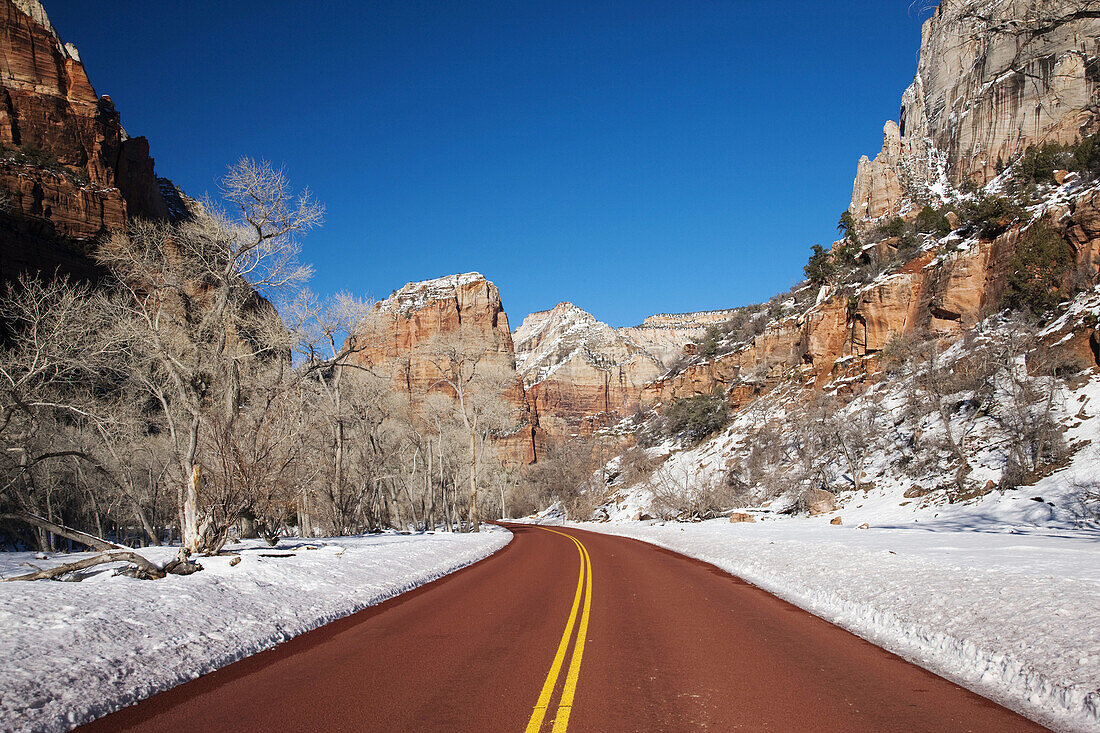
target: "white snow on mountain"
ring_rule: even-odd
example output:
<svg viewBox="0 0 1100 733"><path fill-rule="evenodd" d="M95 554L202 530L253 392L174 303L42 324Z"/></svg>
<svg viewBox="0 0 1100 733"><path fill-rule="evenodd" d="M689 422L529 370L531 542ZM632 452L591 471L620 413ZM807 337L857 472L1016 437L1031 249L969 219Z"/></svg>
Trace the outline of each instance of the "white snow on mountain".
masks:
<svg viewBox="0 0 1100 733"><path fill-rule="evenodd" d="M384 311L406 314L422 308L430 302L453 297L456 289L486 279L479 272L456 274L433 279L408 283L379 304Z"/></svg>
<svg viewBox="0 0 1100 733"><path fill-rule="evenodd" d="M513 335L516 352L516 368L528 386L544 380L563 364L579 354L599 368L606 369L625 363L639 354L657 364L656 359L646 353L642 347L582 309L564 301L551 310L533 313L526 318Z"/></svg>

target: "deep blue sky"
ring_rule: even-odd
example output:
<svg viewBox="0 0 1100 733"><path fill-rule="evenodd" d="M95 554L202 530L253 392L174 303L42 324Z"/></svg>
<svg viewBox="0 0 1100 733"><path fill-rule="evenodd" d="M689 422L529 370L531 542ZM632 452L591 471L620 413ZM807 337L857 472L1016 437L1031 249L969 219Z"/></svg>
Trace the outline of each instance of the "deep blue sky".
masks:
<svg viewBox="0 0 1100 733"><path fill-rule="evenodd" d="M304 240L304 259L316 266L314 290L384 297L406 282L461 271L478 270L498 284L514 328L526 314L568 299L614 325L630 325L653 313L714 309L764 300L798 280L811 243L832 241L839 213L848 205L857 157L878 152L883 121L896 118L901 95L915 71L922 19L906 0L763 2L742 0L366 0L361 2L44 0L62 39L76 43L98 93L112 95L131 134L148 136L159 171L194 196L213 191L226 165L245 155L285 165L295 185L309 186L327 207L327 225Z"/></svg>

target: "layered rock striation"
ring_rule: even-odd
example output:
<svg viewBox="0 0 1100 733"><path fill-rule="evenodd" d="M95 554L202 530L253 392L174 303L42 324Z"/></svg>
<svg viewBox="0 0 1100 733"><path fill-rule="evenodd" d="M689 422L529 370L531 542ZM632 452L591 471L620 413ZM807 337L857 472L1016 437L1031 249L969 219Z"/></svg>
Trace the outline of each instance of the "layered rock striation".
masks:
<svg viewBox="0 0 1100 733"><path fill-rule="evenodd" d="M377 305L363 332L353 335L359 341L357 357L360 364L388 376L394 390L407 395L415 403L432 393L449 393L448 387L440 381L443 376L437 363L441 349L450 345L475 364L477 373L503 385L503 400L511 414L514 429L498 442L503 454L516 463L534 461L536 456L537 421L531 413L521 380L515 369L515 351L507 317L497 287L478 273L467 273L407 284Z"/></svg>
<svg viewBox="0 0 1100 733"><path fill-rule="evenodd" d="M900 213L913 204L937 198L967 182L986 183L1034 143L1055 142L1066 143L1097 128L1100 116L1100 13L1094 3L1077 0L944 0L923 26L917 75L902 97L899 121L886 123L883 149L873 161L865 157L859 162L850 211L859 220Z"/></svg>
<svg viewBox="0 0 1100 733"><path fill-rule="evenodd" d="M665 368L671 367L683 354L685 345L698 341L704 334L708 326L722 324L734 316L736 309L676 314L660 314L647 317L641 325L617 329L619 333L632 341L656 359Z"/></svg>
<svg viewBox="0 0 1100 733"><path fill-rule="evenodd" d="M534 313L528 316L514 334L517 368L542 428L552 435L589 434L595 429L616 423L638 404L644 385L659 377L666 370L659 360L623 333L595 319L592 315L570 303L562 302L551 310Z"/></svg>
<svg viewBox="0 0 1100 733"><path fill-rule="evenodd" d="M877 367L869 358L881 352L893 338L914 336L954 340L999 308L1010 272L1009 261L1026 229L1018 226L993 239L954 240L949 251L927 250L901 268L853 291L823 288L815 302L799 314L772 321L762 333L729 353L697 360L645 387L642 402L652 404L726 390L734 407L784 380L793 379L811 388L842 376L865 376ZM1067 203L1047 206L1039 221L1059 232L1070 245L1077 273L1086 273L1095 280L1100 252L1100 191L1093 189ZM1077 369L1093 366L1091 325L1070 355L1065 332L1051 342L1061 343L1068 359Z"/></svg>
<svg viewBox="0 0 1100 733"><path fill-rule="evenodd" d="M86 278L95 272L88 255L90 241L112 229L125 227L130 218L169 219L172 215L155 174L146 139L129 137L122 127L119 114L109 97L96 95L75 47L61 41L38 0L0 0L0 195L0 277L9 278L22 271L52 271L58 268Z"/></svg>
<svg viewBox="0 0 1100 733"><path fill-rule="evenodd" d="M1080 0L944 0L923 26L918 72L903 97L899 122L886 122L883 149L873 161L865 157L859 162L850 213L869 230L877 218L907 213L923 203L959 202L961 187L988 183L1035 143L1068 143L1100 126L1100 5ZM1019 222L994 239L981 239L975 234L927 243L911 261L857 287L828 287L788 316L774 320L749 342L708 358L697 358L646 387L642 401L656 404L724 389L735 406L782 382L818 387L838 377L861 377L877 368L871 358L896 337L915 336L954 340L1001 306L1017 246L1030 224ZM1074 262L1061 290L1067 293L1096 281L1100 214L1095 186L1064 184L1022 218L1036 216L1069 244ZM1076 367L1088 367L1098 360L1093 325L1069 321L1052 342Z"/></svg>

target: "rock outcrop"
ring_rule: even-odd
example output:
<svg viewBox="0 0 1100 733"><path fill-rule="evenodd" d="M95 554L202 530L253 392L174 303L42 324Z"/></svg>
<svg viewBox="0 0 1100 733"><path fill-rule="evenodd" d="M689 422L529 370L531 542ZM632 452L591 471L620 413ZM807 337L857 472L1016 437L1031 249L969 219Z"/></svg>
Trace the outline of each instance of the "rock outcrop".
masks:
<svg viewBox="0 0 1100 733"><path fill-rule="evenodd" d="M465 273L406 285L378 304L369 323L369 332L355 335L366 345L356 354L360 364L388 373L394 390L408 395L415 401L432 392L447 393L447 387L440 382L441 373L434 362L438 346L445 342L455 345L476 361L478 374L489 375L504 384L503 398L512 414L516 428L510 435L498 441L503 454L516 463L533 461L536 456L537 424L529 408L521 380L515 370L515 352L508 321L497 287L478 273Z"/></svg>
<svg viewBox="0 0 1100 733"><path fill-rule="evenodd" d="M717 310L679 314L660 314L648 317L640 325L618 329L619 333L630 340L656 359L663 367L668 368L683 355L685 346L699 340L705 332L707 326L719 324L728 320L735 314L736 310Z"/></svg>
<svg viewBox="0 0 1100 733"><path fill-rule="evenodd" d="M521 376L541 427L553 435L587 434L598 428L615 424L638 404L643 387L666 371L660 361L623 333L595 319L592 315L570 303L560 303L551 310L530 314L515 333L517 370Z"/></svg>
<svg viewBox="0 0 1100 733"><path fill-rule="evenodd" d="M963 183L984 184L997 175L1000 165L1011 164L1029 145L1052 141L1066 144L1100 126L1100 18L1095 3L1067 0L944 0L923 28L918 73L903 97L900 123L886 123L883 150L874 161L862 158L853 188L852 214L866 226L869 220L910 212L915 205L948 199ZM919 334L952 341L1000 306L1010 274L1012 256L1027 226L1018 224L993 240L955 238L916 255L912 261L858 288L824 289L815 302L802 305L800 314L775 320L758 336L730 352L698 359L646 387L642 399L652 404L724 389L735 406L782 382L818 387L838 377L862 377L876 368L871 358L896 337ZM1066 277L1066 291L1082 287L1082 279L1097 280L1100 249L1100 203L1095 188L1074 185L1063 175L1061 190L1033 209L1068 242L1075 258L1075 285ZM1066 363L1083 369L1099 362L1096 332L1085 311L1077 321L1066 321L1051 339Z"/></svg>
<svg viewBox="0 0 1100 733"><path fill-rule="evenodd" d="M0 209L0 277L9 278L21 271L50 271L59 268L85 278L94 272L88 256L89 242L109 230L125 226L131 216L167 220L171 215L155 173L145 138L128 138L111 98L97 96L74 46L62 43L38 0L0 0L0 190L4 204Z"/></svg>
<svg viewBox="0 0 1100 733"><path fill-rule="evenodd" d="M921 254L894 273L880 278L850 294L828 289L800 315L774 321L749 343L730 353L699 360L645 387L642 401L650 405L725 389L734 407L785 379L793 378L808 386L820 386L835 377L865 375L877 367L868 361L895 337L925 334L949 340L962 334L998 308L1008 275L1007 264L1023 232L1016 226L993 240L972 240L956 243L962 248L951 252ZM1057 228L1071 245L1080 271L1096 276L1095 258L1100 251L1100 195L1092 191L1063 210L1051 206L1044 219ZM1095 363L1093 329L1071 323L1050 342L1058 343L1066 361L1084 369ZM1068 334L1076 330L1084 334L1076 340Z"/></svg>
<svg viewBox="0 0 1100 733"><path fill-rule="evenodd" d="M902 213L910 204L938 198L950 187L969 181L983 185L997 174L998 164L1010 164L1031 144L1051 141L1066 143L1100 125L1100 19L1093 4L1077 0L944 0L924 25L917 74L902 98L899 122L886 124L883 151L872 161L865 157L859 163L850 211L858 220Z"/></svg>

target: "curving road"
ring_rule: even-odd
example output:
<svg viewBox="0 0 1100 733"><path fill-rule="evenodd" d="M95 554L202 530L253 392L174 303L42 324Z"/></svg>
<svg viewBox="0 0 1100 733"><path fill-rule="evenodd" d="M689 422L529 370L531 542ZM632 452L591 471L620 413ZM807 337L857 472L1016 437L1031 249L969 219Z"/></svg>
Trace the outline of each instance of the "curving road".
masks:
<svg viewBox="0 0 1100 733"><path fill-rule="evenodd" d="M708 565L638 541L569 529L507 525L516 535L506 548L481 562L407 594L324 627L85 726L84 731L686 731L976 731L1032 731L1044 728Z"/></svg>

